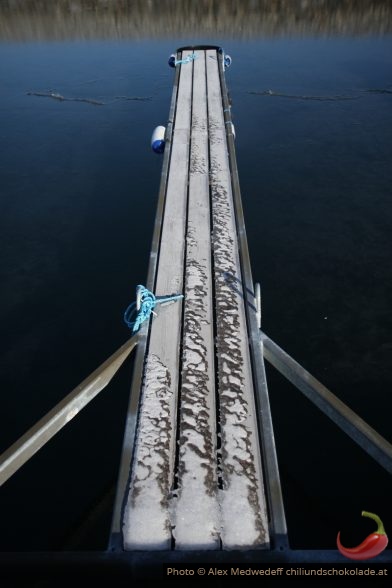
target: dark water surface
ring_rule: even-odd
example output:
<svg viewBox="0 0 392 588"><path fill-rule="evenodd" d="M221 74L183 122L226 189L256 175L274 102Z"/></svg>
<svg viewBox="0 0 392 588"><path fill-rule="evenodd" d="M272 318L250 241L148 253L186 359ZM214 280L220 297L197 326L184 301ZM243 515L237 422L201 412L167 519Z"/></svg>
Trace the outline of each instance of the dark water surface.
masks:
<svg viewBox="0 0 392 588"><path fill-rule="evenodd" d="M1 229L0 234L1 415L0 449L4 450L129 337L121 315L133 297L136 285L145 281L163 159L151 154L149 144L152 128L167 121L173 78L166 59L179 45L203 43L222 45L234 60L226 76L233 104L237 157L253 276L262 286L263 330L391 442L392 340L391 192L392 178L392 24L387 2L342 2L343 13L330 13L323 2L296 17L284 1L274 21L273 2L252 2L254 19L230 12L234 3L217 3L229 7L214 29L216 2L208 2L210 20L200 20L194 3L189 2L186 22L197 20L196 34L170 35L167 13L154 14L153 3L135 4L139 12L121 20L110 7L92 13L93 2L73 2L79 11L71 13L67 2L59 2L57 13L40 11L41 1L30 14L22 2L5 2L0 34ZM132 364L128 362L112 385L0 490L0 550L105 549L120 455ZM379 513L387 529L392 529L391 478L272 370L267 371L291 545L296 548L334 548L337 531L344 528L348 544L367 534L360 510ZM94 508L98 525L88 532L79 527L84 516ZM178 6L171 16L174 28L184 15ZM37 95L57 92L65 101Z"/></svg>

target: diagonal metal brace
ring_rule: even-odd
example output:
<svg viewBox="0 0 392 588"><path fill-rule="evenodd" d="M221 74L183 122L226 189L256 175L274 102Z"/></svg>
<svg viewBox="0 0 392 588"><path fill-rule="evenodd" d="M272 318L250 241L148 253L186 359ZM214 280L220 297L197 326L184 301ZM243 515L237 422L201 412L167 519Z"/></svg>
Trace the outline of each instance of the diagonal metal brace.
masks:
<svg viewBox="0 0 392 588"><path fill-rule="evenodd" d="M295 386L315 405L388 472L392 474L392 445L351 409L292 358L264 333L260 330L260 340L263 346L263 355L273 366Z"/></svg>
<svg viewBox="0 0 392 588"><path fill-rule="evenodd" d="M80 412L83 408L105 388L137 344L139 337L137 333L123 345L78 386L73 390L0 456L0 486L5 482L45 444Z"/></svg>

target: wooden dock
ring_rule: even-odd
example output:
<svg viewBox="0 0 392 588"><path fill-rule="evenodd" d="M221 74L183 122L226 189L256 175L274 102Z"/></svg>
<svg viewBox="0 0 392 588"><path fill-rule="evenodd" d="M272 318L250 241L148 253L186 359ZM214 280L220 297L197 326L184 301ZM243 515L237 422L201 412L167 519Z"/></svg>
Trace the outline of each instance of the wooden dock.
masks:
<svg viewBox="0 0 392 588"><path fill-rule="evenodd" d="M240 261L238 232L245 231L236 221L228 140L233 130L225 103L227 91L222 85L223 55L215 48L181 50L177 55L176 75L165 149L164 171L161 188L164 198L160 224L159 248L153 256L155 296L184 293L184 300L157 308L157 315L145 329L144 364L138 375L141 389L135 440L122 517L123 546L125 550L255 549L269 547L268 515L263 480L262 461L258 431L247 321L251 315L256 321L254 299L244 288Z"/></svg>
<svg viewBox="0 0 392 588"><path fill-rule="evenodd" d="M146 287L158 296L184 295L179 301L155 306L157 317L143 321L140 329L0 456L0 486L16 472L108 385L133 349L137 348L109 543L107 551L25 552L0 554L0 569L14 581L22 574L26 579L42 581L39 569L50 568L70 577L70 569L77 579L92 566L95 578L122 578L124 582L166 578L173 565L192 571L205 563L217 565L218 576L223 564L252 565L348 563L337 550L294 550L289 547L264 364L264 358L387 472L392 473L392 445L259 329L260 318L250 265L236 162L231 111L224 73L225 54L219 47L201 46L177 50L173 92L166 132L161 181ZM391 563L390 549L378 555L378 563Z"/></svg>

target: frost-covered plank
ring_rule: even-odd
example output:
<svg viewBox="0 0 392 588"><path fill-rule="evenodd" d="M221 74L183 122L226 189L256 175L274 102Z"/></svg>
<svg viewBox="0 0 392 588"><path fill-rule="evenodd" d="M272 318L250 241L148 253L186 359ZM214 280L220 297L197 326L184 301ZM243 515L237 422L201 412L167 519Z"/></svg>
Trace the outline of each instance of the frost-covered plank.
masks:
<svg viewBox="0 0 392 588"><path fill-rule="evenodd" d="M233 205L231 181L223 114L221 92L217 60L212 59L214 52L207 51L207 68L211 177L213 232L213 249L215 272L215 298L217 327L216 340L218 360L218 378L222 460L221 465L222 487L220 494L220 502L222 517L222 546L227 549L245 549L269 546L269 540L265 500L263 487L260 450L257 435L257 427L246 322L242 294L242 285Z"/></svg>
<svg viewBox="0 0 392 588"><path fill-rule="evenodd" d="M212 297L210 219L207 110L205 70L205 51L198 51L194 66L189 189L188 220L186 243L186 272L184 314L183 355L179 437L178 484L175 510L175 527L173 531L176 549L219 549L220 530L217 498L216 425L214 373L214 351Z"/></svg>
<svg viewBox="0 0 392 588"><path fill-rule="evenodd" d="M170 500L173 483L176 439L176 423L182 302L156 308L158 316L153 318L148 355L146 361L136 442L128 496L123 519L124 548L128 550L143 549L170 549L172 540L170 510ZM185 226L188 174L192 76L192 64L181 66L176 115L172 139L172 150L167 189L155 295L165 295L179 293L183 287Z"/></svg>

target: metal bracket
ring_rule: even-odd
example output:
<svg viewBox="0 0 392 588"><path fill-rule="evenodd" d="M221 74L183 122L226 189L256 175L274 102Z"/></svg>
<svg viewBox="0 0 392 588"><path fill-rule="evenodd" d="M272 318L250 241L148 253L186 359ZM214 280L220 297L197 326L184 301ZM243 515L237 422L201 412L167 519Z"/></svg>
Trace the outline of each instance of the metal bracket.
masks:
<svg viewBox="0 0 392 588"><path fill-rule="evenodd" d="M254 288L255 302L256 312L257 324L259 329L261 329L261 290L260 285L259 283L255 283Z"/></svg>

